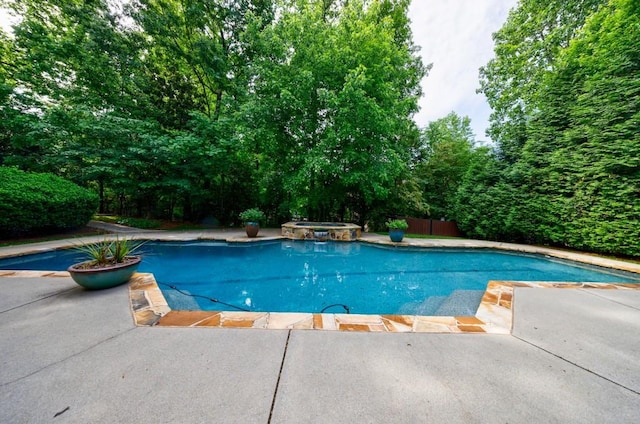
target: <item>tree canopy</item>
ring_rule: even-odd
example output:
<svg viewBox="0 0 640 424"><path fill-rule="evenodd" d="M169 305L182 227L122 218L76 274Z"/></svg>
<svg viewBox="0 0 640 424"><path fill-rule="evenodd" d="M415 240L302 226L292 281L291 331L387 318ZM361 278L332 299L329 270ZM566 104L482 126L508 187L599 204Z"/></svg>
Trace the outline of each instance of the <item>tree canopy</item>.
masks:
<svg viewBox="0 0 640 424"><path fill-rule="evenodd" d="M271 225L296 217L318 220L354 221L382 229L387 218L399 215L453 219L471 237L550 244L614 254L640 255L640 6L636 0L520 0L495 36L495 58L480 69L479 84L493 110L488 133L495 144L478 147L468 119L453 112L419 129L413 120L421 93L420 83L431 67L422 62L411 34L407 0L132 0L127 2L60 0L0 0L21 17L11 36L0 31L0 165L38 172L51 172L93 190L100 198L100 211L135 216L195 221L211 216L226 224L238 223L238 212L254 206L264 210Z"/></svg>
<svg viewBox="0 0 640 424"><path fill-rule="evenodd" d="M505 25L497 34L496 59L481 71L484 89L494 106L491 132L497 135L497 154L468 172L458 199L460 220L467 231L477 236L548 243L594 251L632 255L640 254L640 80L640 4L632 0L610 0L606 2L540 2L529 0L520 2ZM545 25L532 29L524 25L534 17L545 17L554 23L554 28L544 31ZM480 219L476 210L497 211L490 218ZM530 70L523 63L536 65ZM492 193L490 197L480 193Z"/></svg>
<svg viewBox="0 0 640 424"><path fill-rule="evenodd" d="M248 206L261 205L274 220L297 214L314 219L354 219L362 222L374 213L384 214L385 202L397 195L396 187L409 184L409 151L418 140L418 130L411 118L417 109L421 80L429 69L422 64L412 40L407 14L408 0L302 1L219 1L137 0L122 9L114 8L105 0L91 2L27 0L8 4L22 17L12 40L0 40L15 49L16 56L0 75L14 83L16 97L6 97L2 112L20 115L3 134L3 163L31 170L52 170L69 179L95 188L101 196L101 211L198 219L209 214L228 222Z"/></svg>

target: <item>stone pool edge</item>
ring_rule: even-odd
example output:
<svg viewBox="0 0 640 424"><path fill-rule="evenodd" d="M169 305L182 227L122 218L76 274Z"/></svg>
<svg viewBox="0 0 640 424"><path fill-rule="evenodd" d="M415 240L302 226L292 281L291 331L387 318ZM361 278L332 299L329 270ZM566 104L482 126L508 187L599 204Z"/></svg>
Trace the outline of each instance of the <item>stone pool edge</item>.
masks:
<svg viewBox="0 0 640 424"><path fill-rule="evenodd" d="M153 327L210 328L245 328L275 330L288 330L292 329L357 332L422 333L459 333L511 334L513 322L513 312L514 292L516 288L553 288L576 289L629 290L640 290L640 284L626 283L525 282L519 281L490 281L477 310L475 316L440 316L333 314L219 311L195 311L171 310L152 273L136 273L128 282L130 305L133 321L136 326ZM19 271L8 270L0 272L0 278L70 278L69 273L65 271Z"/></svg>
<svg viewBox="0 0 640 424"><path fill-rule="evenodd" d="M205 328L244 328L278 330L312 330L366 332L458 333L511 334L513 321L513 300L515 288L582 288L612 290L640 290L640 285L631 283L578 283L491 281L488 284L475 316L442 316L336 314L256 312L171 310L155 280L154 275L147 273L137 273L129 282L131 309L136 325L143 326Z"/></svg>
<svg viewBox="0 0 640 424"><path fill-rule="evenodd" d="M214 311L179 311L170 309L152 274L138 272L129 282L130 307L136 326L224 328L302 329L341 331L383 332L458 333L511 334L513 318L512 304L515 287L536 288L583 288L640 290L640 284L612 283L575 283L490 281L475 316L444 317L440 316L331 314L296 313L271 313ZM636 273L640 273L640 264L615 260L595 255L564 251L546 247L465 239L406 239L401 243L392 243L387 236L363 232L360 242L398 247L443 248L488 248L508 251L546 255L557 258ZM155 233L133 234L130 238L163 241L218 240L234 243L281 240L282 236L274 234L251 239L240 234L215 234L196 232L186 233ZM103 239L105 235L0 248L0 257L8 257L70 247L79 243L91 242ZM50 277L70 277L66 271L0 271L0 277L20 277L27 278Z"/></svg>

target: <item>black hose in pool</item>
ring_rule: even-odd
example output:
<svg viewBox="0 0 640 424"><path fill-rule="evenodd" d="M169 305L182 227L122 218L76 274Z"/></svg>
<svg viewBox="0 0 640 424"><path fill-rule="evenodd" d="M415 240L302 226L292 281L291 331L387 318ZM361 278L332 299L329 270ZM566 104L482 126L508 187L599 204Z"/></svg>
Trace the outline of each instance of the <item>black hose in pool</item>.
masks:
<svg viewBox="0 0 640 424"><path fill-rule="evenodd" d="M323 313L328 309L335 306L340 306L344 308L347 314L350 314L350 310L348 306L343 304L332 304L323 308L320 312L321 313Z"/></svg>
<svg viewBox="0 0 640 424"><path fill-rule="evenodd" d="M158 284L172 289L183 295L188 296L195 298L200 298L208 300L212 302L220 304L238 310L246 312L251 312L250 310L218 300L218 299L205 296L201 295L193 294L183 291L172 285L162 283L158 283Z"/></svg>

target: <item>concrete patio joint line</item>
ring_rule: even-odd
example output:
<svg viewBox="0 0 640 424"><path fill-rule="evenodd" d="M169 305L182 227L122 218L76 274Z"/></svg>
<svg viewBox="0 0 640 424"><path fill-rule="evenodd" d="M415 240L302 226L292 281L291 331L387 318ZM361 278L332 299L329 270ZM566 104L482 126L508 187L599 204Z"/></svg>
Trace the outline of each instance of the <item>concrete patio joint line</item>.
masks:
<svg viewBox="0 0 640 424"><path fill-rule="evenodd" d="M274 409L277 395L279 387L281 377L288 348L288 346L291 334L291 330L288 330L287 337L284 349L279 371L273 396L271 405L268 419L267 424L270 424L272 419Z"/></svg>
<svg viewBox="0 0 640 424"><path fill-rule="evenodd" d="M4 387L8 386L32 376L39 373L44 370L65 362L70 359L80 355L89 351L107 342L129 333L131 331L136 329L136 326L125 331L112 336L98 342L80 351L74 353L56 361L43 366L36 370L8 382L0 383L0 387Z"/></svg>
<svg viewBox="0 0 640 424"><path fill-rule="evenodd" d="M515 335L512 334L513 337L533 347L538 349L559 359L571 365L581 369L595 376L611 383L636 395L640 396L640 392L624 385L609 378L596 372L581 365L575 362L569 360L553 352Z"/></svg>
<svg viewBox="0 0 640 424"><path fill-rule="evenodd" d="M42 297L20 305L18 305L2 311L0 311L0 315L23 307L28 306L41 301L72 291L77 289L78 288L75 287L55 293Z"/></svg>
<svg viewBox="0 0 640 424"><path fill-rule="evenodd" d="M584 289L580 289L581 291L593 296L600 298L598 299L603 299L610 302L635 310L639 310L640 312L640 308L632 305L626 304L616 300L600 295L597 291Z"/></svg>

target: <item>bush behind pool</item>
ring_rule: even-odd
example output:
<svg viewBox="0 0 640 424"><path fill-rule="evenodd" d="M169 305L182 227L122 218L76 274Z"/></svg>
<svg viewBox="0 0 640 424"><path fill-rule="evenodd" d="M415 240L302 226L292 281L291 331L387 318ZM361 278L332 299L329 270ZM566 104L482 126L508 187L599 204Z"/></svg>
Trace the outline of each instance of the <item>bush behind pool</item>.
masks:
<svg viewBox="0 0 640 424"><path fill-rule="evenodd" d="M49 232L57 230L65 230L85 225L91 218L98 206L99 200L96 194L73 183L49 173L32 173L21 171L15 168L0 167L0 236L19 236L32 234L38 232Z"/></svg>

